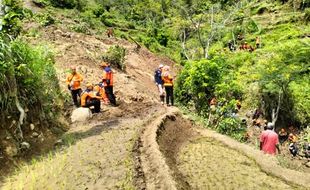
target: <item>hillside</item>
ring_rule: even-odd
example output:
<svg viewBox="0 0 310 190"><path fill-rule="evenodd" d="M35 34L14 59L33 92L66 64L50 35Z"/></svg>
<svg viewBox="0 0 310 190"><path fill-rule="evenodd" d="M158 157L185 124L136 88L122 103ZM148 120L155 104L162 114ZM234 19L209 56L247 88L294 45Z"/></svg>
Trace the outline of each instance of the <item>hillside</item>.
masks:
<svg viewBox="0 0 310 190"><path fill-rule="evenodd" d="M310 143L309 128L310 111L309 83L310 29L309 25L310 3L306 1L233 1L194 0L158 1L55 0L4 1L7 7L0 7L1 25L0 77L2 88L0 95L1 120L0 137L0 156L1 188L6 189L241 189L306 189L310 187L309 159L305 152ZM75 66L84 77L81 87L86 90L86 83L97 84L101 79L103 72L100 66L103 60L111 63L114 76L114 91L117 101L116 107L102 103L100 112L83 122L71 122L70 117L75 110L65 80L71 66ZM265 121L273 122L277 134L282 128L296 136L299 153L295 158L289 153L289 139L281 145L281 154L272 157L259 151L259 136L264 129ZM154 83L154 71L160 63L170 66L174 81L174 89L177 106L160 105L157 89ZM212 98L216 100L215 106L210 106ZM254 119L255 110L261 113ZM245 47L246 43L253 48Z"/></svg>

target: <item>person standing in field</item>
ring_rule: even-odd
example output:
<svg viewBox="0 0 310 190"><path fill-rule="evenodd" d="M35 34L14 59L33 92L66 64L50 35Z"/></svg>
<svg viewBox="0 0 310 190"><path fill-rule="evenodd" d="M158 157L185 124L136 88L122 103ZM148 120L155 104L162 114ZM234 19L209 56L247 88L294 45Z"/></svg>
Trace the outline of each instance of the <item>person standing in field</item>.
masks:
<svg viewBox="0 0 310 190"><path fill-rule="evenodd" d="M279 146L278 134L277 133L273 131L273 127L274 127L272 123L268 123L267 126L267 130L266 130L261 133L260 140L260 150L267 154L274 155L276 154L276 150L277 148L279 155L281 152Z"/></svg>
<svg viewBox="0 0 310 190"><path fill-rule="evenodd" d="M116 100L115 96L113 92L113 74L114 76L112 69L111 69L109 64L105 62L104 61L101 65L101 66L103 69L102 81L104 88L106 94L108 98L111 105L116 106Z"/></svg>
<svg viewBox="0 0 310 190"><path fill-rule="evenodd" d="M166 93L166 102L167 106L172 106L174 105L173 88L173 78L170 73L170 67L168 66L164 66L163 69L163 73L162 78L164 85Z"/></svg>
<svg viewBox="0 0 310 190"><path fill-rule="evenodd" d="M82 90L81 89L81 83L83 80L83 78L81 74L77 73L76 68L75 66L71 66L71 73L67 76L66 81L67 86L71 93L72 99L76 107L79 107L80 103L79 105L78 97L82 96L81 95Z"/></svg>
<svg viewBox="0 0 310 190"><path fill-rule="evenodd" d="M155 70L154 79L155 82L158 89L160 98L161 104L164 104L165 95L163 85L162 74L163 64L160 64L158 68Z"/></svg>

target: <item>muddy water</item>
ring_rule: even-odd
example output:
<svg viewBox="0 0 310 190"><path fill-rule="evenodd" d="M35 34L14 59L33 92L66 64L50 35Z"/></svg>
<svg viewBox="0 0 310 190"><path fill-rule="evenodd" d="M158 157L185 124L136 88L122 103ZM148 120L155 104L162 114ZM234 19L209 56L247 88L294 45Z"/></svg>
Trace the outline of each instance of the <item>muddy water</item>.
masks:
<svg viewBox="0 0 310 190"><path fill-rule="evenodd" d="M167 121L158 134L158 141L160 149L165 156L168 164L176 181L178 184L178 189L302 189L294 187L278 178L270 176L263 172L255 162L238 151L231 149L218 142L213 139L199 136L195 131L191 123L181 118L178 117Z"/></svg>

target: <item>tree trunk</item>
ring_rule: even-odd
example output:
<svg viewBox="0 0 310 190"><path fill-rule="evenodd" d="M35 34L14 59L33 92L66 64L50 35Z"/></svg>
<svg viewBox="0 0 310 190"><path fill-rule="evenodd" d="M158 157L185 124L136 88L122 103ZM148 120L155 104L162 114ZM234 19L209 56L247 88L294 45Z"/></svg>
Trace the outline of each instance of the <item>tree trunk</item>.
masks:
<svg viewBox="0 0 310 190"><path fill-rule="evenodd" d="M185 28L183 32L182 47L183 53L186 59L189 60L189 58L186 52L186 30Z"/></svg>
<svg viewBox="0 0 310 190"><path fill-rule="evenodd" d="M272 123L274 127L274 131L275 129L275 124L278 118L279 111L281 106L282 92L283 91L279 91L278 98L277 108L272 109Z"/></svg>
<svg viewBox="0 0 310 190"><path fill-rule="evenodd" d="M21 127L23 124L25 117L25 111L20 104L19 100L17 96L17 95L16 93L15 100L15 104L17 108L20 113L19 121L18 121L17 125L17 129L20 136L21 140L23 139L23 133Z"/></svg>

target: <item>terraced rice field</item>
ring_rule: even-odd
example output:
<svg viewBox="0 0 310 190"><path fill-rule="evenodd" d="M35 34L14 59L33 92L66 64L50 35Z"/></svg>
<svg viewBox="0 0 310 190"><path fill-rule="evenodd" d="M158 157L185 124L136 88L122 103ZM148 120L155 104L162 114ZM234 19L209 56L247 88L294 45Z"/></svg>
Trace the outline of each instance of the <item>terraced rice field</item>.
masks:
<svg viewBox="0 0 310 190"><path fill-rule="evenodd" d="M178 155L178 161L177 165L179 170L185 178L191 189L299 189L292 186L277 178L268 175L262 171L254 161L237 151L224 146L221 143L217 142L210 138L199 138L199 139L192 141L181 149Z"/></svg>

